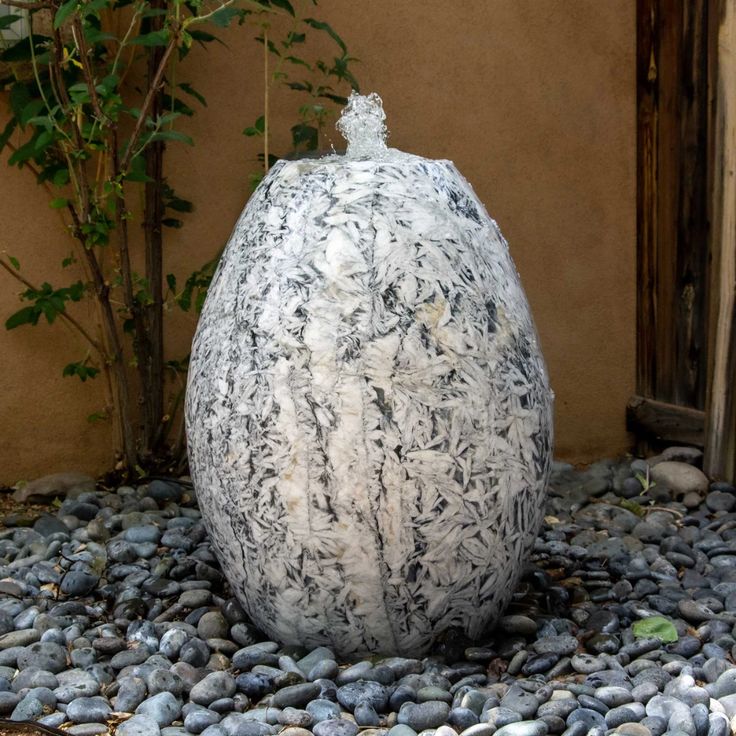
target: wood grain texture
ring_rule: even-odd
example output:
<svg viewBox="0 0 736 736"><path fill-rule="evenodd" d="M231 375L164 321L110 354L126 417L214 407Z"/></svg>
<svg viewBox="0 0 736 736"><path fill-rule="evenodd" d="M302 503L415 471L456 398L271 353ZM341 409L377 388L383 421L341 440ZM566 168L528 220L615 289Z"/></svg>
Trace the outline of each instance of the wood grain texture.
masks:
<svg viewBox="0 0 736 736"><path fill-rule="evenodd" d="M717 43L713 78L714 92L712 205L714 266L713 271L712 328L713 359L708 400L708 420L704 469L711 475L732 480L736 479L736 398L734 394L736 371L736 108L733 91L736 87L736 9L732 2L719 2L717 6Z"/></svg>
<svg viewBox="0 0 736 736"><path fill-rule="evenodd" d="M637 195L638 222L637 395L698 410L704 410L708 374L708 309L709 285L708 214L708 86L709 0L681 3L670 0L638 0L637 9L638 184Z"/></svg>
<svg viewBox="0 0 736 736"><path fill-rule="evenodd" d="M704 446L705 413L699 410L659 401L639 396L633 396L627 407L627 418L632 430L639 435L658 441L690 445Z"/></svg>

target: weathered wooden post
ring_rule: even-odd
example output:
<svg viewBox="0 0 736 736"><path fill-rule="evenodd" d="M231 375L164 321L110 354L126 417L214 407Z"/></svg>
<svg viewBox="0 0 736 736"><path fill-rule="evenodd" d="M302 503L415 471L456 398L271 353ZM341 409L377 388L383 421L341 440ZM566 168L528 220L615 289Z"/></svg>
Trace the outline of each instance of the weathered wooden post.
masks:
<svg viewBox="0 0 736 736"><path fill-rule="evenodd" d="M711 353L707 413L705 469L710 475L732 481L736 478L736 359L736 4L730 0L712 3L717 12L712 27L715 46L713 57L713 116L712 120L713 142L711 189L712 215L711 246L712 250L711 321Z"/></svg>

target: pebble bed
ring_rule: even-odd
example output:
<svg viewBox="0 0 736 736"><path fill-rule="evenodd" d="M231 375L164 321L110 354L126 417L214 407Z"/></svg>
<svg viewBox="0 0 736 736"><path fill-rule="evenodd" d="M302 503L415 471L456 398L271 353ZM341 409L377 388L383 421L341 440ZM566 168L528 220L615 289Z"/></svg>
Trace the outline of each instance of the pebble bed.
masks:
<svg viewBox="0 0 736 736"><path fill-rule="evenodd" d="M736 725L736 488L724 483L711 483L688 462L697 462L699 454L675 447L664 459L655 486L646 480L649 467L643 460L601 461L582 471L556 463L543 527L507 614L482 641L470 643L449 635L426 659L376 658L355 663L339 662L328 648L305 651L264 640L231 596L209 544L192 491L186 483L156 480L138 488L122 487L113 492L71 492L54 514L45 514L28 527L20 516L7 518L0 539L0 718L37 721L79 736L112 733L122 736L311 736L457 736L585 736L728 736ZM677 631L677 641L635 636L632 624L655 615L667 618Z"/></svg>

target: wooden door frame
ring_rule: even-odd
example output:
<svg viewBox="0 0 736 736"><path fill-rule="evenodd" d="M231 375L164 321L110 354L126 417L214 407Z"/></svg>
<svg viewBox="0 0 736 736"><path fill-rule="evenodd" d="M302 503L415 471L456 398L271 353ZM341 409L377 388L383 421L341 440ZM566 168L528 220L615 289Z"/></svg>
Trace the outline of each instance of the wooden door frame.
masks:
<svg viewBox="0 0 736 736"><path fill-rule="evenodd" d="M629 424L639 440L648 443L659 441L703 445L708 367L708 168L708 34L709 0L637 0L637 357L636 394L628 405Z"/></svg>

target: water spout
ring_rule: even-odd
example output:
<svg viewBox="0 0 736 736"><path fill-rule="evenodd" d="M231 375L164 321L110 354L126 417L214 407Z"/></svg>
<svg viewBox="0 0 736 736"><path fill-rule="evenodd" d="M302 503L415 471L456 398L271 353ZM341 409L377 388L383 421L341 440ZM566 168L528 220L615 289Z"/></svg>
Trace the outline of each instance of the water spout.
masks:
<svg viewBox="0 0 736 736"><path fill-rule="evenodd" d="M386 140L388 134L386 126L382 100L378 94L374 93L365 96L352 92L348 101L336 125L337 129L347 141L346 157L354 159L382 159L388 151Z"/></svg>

